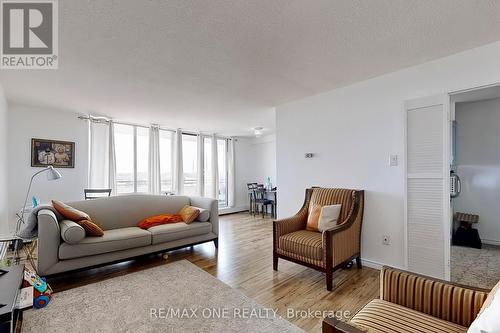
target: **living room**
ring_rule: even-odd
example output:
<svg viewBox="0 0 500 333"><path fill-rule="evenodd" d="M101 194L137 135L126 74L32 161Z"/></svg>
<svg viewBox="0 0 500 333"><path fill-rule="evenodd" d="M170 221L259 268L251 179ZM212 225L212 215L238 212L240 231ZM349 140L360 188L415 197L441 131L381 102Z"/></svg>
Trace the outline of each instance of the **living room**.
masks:
<svg viewBox="0 0 500 333"><path fill-rule="evenodd" d="M456 155L453 125L462 103L497 100L500 78L500 3L492 1L393 2L299 1L42 1L3 0L0 109L0 213L1 304L2 331L43 332L124 331L393 332L500 332L498 318L499 244L488 243L487 227L499 223L470 199L464 215L455 215L456 202L465 201L471 186L494 191L499 184L494 176L478 179L461 170L463 193L455 188ZM453 273L455 248L478 258L459 264L470 273L466 279ZM483 239L483 249L455 243L457 233ZM494 155L494 132L486 139L492 152L491 165L500 163Z"/></svg>

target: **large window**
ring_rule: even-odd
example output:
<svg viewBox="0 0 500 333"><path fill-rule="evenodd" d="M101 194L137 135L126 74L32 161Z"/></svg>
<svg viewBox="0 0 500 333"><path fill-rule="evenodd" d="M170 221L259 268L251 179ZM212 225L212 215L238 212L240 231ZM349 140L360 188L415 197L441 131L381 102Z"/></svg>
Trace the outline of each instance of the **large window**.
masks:
<svg viewBox="0 0 500 333"><path fill-rule="evenodd" d="M212 146L211 148L212 141L212 137L204 137L204 179L204 196L209 197L212 195L213 188L212 171Z"/></svg>
<svg viewBox="0 0 500 333"><path fill-rule="evenodd" d="M161 192L170 192L174 189L172 188L173 170L173 131L160 130L159 133L160 138L159 142L160 146L160 168Z"/></svg>
<svg viewBox="0 0 500 333"><path fill-rule="evenodd" d="M228 206L228 175L227 170L228 172L227 165L227 139L217 139L217 145L218 167L219 189L219 206L226 207Z"/></svg>
<svg viewBox="0 0 500 333"><path fill-rule="evenodd" d="M183 161L184 183L184 195L196 195L197 179L197 136L189 134L182 134L182 151Z"/></svg>
<svg viewBox="0 0 500 333"><path fill-rule="evenodd" d="M134 127L124 125L116 124L114 125L115 143L116 165L116 176L117 192L118 194L134 192L134 157L135 153L134 150Z"/></svg>
<svg viewBox="0 0 500 333"><path fill-rule="evenodd" d="M219 186L218 201L219 199L219 206L226 207L228 204L227 197L228 199L227 172L227 139L217 139L217 156L218 162L217 166L218 170ZM213 188L212 169L212 137L204 137L203 143L204 145L204 196L208 197L212 195Z"/></svg>
<svg viewBox="0 0 500 333"><path fill-rule="evenodd" d="M117 192L119 194L138 192L148 192L148 172L149 150L149 128L119 124L115 124L114 133L115 131L116 174Z"/></svg>
<svg viewBox="0 0 500 333"><path fill-rule="evenodd" d="M146 127L114 123L115 141L117 194L136 193L147 193L149 189L149 163L151 163L149 154L150 150L150 130ZM202 147L198 147L198 136L185 133L182 136L182 151L184 190L182 194L187 195L197 195L197 186L201 183L203 195L209 197L213 195L214 182L212 172L213 156L212 151L213 137L207 136L202 136ZM175 134L171 130L159 130L159 183L161 192L173 192ZM218 191L217 197L221 207L226 207L228 203L228 139L216 138L216 145L217 149ZM201 166L204 170L198 170L198 149L203 149L203 162ZM198 179L199 175L203 179Z"/></svg>
<svg viewBox="0 0 500 333"><path fill-rule="evenodd" d="M148 177L149 169L149 129L142 127L136 127L136 163L137 167L136 178L136 192L144 193L149 191L149 175Z"/></svg>

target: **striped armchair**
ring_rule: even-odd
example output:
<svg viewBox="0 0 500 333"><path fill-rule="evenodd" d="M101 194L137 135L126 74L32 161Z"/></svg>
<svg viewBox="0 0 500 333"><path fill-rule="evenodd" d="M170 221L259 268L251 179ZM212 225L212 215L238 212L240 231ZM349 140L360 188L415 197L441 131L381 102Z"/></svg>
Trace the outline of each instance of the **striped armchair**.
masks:
<svg viewBox="0 0 500 333"><path fill-rule="evenodd" d="M303 206L295 216L273 222L273 269L278 271L278 259L282 258L326 273L326 280L327 290L332 291L332 278L333 272L352 260L356 259L357 265L361 269L360 252L360 241L364 202L364 191L345 189L323 188L307 188ZM336 226L321 233L306 230L306 226L309 208L313 204L325 205L342 204L339 218L341 222Z"/></svg>
<svg viewBox="0 0 500 333"><path fill-rule="evenodd" d="M465 333L478 314L488 295L489 290L460 285L384 266L381 271L380 284L380 298L372 301L363 307L348 323L340 321L334 318L326 318L323 322L323 333L358 333L363 332L404 333L408 332L421 333Z"/></svg>

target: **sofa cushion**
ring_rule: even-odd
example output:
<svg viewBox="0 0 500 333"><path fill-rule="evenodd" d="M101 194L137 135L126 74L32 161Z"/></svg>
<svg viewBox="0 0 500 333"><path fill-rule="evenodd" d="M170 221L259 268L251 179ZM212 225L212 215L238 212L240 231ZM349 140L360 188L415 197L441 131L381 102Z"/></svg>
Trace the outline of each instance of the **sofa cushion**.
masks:
<svg viewBox="0 0 500 333"><path fill-rule="evenodd" d="M152 235L152 244L157 244L171 241L190 237L194 236L201 235L208 233L212 231L212 227L211 223L207 222L195 222L188 224L181 222L180 223L168 224L156 226L149 228L148 230Z"/></svg>
<svg viewBox="0 0 500 333"><path fill-rule="evenodd" d="M300 256L316 260L322 260L323 255L322 240L322 234L318 232L304 230L300 230L295 232L289 233L279 237L279 249L290 253L294 253Z"/></svg>
<svg viewBox="0 0 500 333"><path fill-rule="evenodd" d="M354 316L351 320L357 327L367 330L369 332L400 333L444 333L448 332L453 333L462 333L467 332L467 328L450 322L445 321L417 311L392 303L378 299L377 298L369 303Z"/></svg>
<svg viewBox="0 0 500 333"><path fill-rule="evenodd" d="M127 228L116 229L104 231L104 235L101 237L87 237L85 238L77 244L62 243L59 248L59 258L63 260L105 253L127 249L151 245L151 233L136 227L125 227Z"/></svg>
<svg viewBox="0 0 500 333"><path fill-rule="evenodd" d="M59 223L61 234L61 238L66 242L70 244L75 244L81 242L85 237L85 231L82 226L73 221L67 220L63 220Z"/></svg>

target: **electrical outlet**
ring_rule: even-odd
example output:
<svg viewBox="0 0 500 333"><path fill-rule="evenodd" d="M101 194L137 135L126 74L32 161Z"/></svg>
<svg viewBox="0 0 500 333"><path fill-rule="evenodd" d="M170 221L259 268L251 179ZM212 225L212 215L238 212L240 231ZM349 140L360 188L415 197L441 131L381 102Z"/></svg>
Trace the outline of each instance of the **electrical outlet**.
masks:
<svg viewBox="0 0 500 333"><path fill-rule="evenodd" d="M390 236L387 235L383 235L382 240L382 244L385 245L390 245Z"/></svg>
<svg viewBox="0 0 500 333"><path fill-rule="evenodd" d="M391 167L398 166L398 155L390 155L390 165Z"/></svg>

